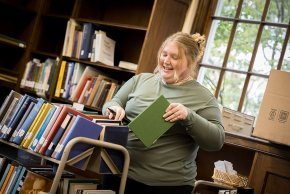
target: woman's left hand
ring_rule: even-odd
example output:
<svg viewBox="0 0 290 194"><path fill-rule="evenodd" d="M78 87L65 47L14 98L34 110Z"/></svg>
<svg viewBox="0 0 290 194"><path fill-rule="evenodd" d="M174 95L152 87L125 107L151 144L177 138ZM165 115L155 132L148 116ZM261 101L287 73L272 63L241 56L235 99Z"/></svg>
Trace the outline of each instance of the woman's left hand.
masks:
<svg viewBox="0 0 290 194"><path fill-rule="evenodd" d="M164 113L163 118L165 118L166 121L174 122L180 120L185 120L187 118L188 114L187 108L183 105L179 103L171 103L167 108L165 111L165 115Z"/></svg>

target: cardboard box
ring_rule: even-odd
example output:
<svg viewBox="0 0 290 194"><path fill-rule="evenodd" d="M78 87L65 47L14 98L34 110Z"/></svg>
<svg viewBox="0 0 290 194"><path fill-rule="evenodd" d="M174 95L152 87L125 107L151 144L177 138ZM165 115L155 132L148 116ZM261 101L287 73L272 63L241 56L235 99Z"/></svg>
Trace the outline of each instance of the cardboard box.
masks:
<svg viewBox="0 0 290 194"><path fill-rule="evenodd" d="M257 119L256 125L253 131L253 136L259 137L277 143L281 144L290 145L290 121L289 117L290 107L290 73L282 71L276 70L271 70L265 93L262 102Z"/></svg>
<svg viewBox="0 0 290 194"><path fill-rule="evenodd" d="M255 117L237 111L224 107L223 106L222 113L222 117L223 125L226 131L248 136L251 136L253 128Z"/></svg>

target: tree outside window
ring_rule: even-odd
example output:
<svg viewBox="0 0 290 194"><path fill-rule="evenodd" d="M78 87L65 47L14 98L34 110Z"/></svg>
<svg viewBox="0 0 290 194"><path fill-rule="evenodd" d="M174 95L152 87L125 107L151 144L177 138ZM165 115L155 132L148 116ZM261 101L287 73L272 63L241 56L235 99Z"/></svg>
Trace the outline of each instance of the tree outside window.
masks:
<svg viewBox="0 0 290 194"><path fill-rule="evenodd" d="M268 77L271 69L276 69L284 71L290 71L290 42L289 38L290 30L290 0L218 0L216 6L215 13L211 17L211 26L207 38L207 44L205 53L199 68L198 81L208 88L217 98L219 102L224 106L253 116L257 116L267 83Z"/></svg>

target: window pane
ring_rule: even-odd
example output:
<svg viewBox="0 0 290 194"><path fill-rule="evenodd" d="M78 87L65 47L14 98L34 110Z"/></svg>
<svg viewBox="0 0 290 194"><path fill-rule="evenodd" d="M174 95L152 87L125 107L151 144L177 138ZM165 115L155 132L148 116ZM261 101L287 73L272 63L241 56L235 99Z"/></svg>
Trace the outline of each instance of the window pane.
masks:
<svg viewBox="0 0 290 194"><path fill-rule="evenodd" d="M207 88L209 89L212 94L215 94L215 89L216 91L217 84L220 74L220 70L211 69L209 68L201 67L199 71L199 73L197 81Z"/></svg>
<svg viewBox="0 0 290 194"><path fill-rule="evenodd" d="M226 72L224 77L220 92L218 96L218 100L222 105L231 109L236 110L238 109L238 106L245 79L246 76L243 74L239 74L230 72Z"/></svg>
<svg viewBox="0 0 290 194"><path fill-rule="evenodd" d="M264 74L269 74L270 70L273 69L277 69L277 67L282 48L283 42L285 38L286 30L285 28L281 28L265 26L262 35L259 45L257 54L255 60L254 64L253 71L256 72Z"/></svg>
<svg viewBox="0 0 290 194"><path fill-rule="evenodd" d="M290 71L290 40L289 38L286 50L284 57L284 59L282 65L282 70L285 71Z"/></svg>
<svg viewBox="0 0 290 194"><path fill-rule="evenodd" d="M244 0L243 3L240 17L241 19L256 20L261 20L262 14L264 8L265 0Z"/></svg>
<svg viewBox="0 0 290 194"><path fill-rule="evenodd" d="M253 75L250 79L247 91L244 102L243 106L242 111L243 112L249 115L255 116L256 117L258 113L262 100L264 94L268 79L254 76Z"/></svg>
<svg viewBox="0 0 290 194"><path fill-rule="evenodd" d="M237 10L239 0L222 0L218 1L218 3L217 8L215 14L217 16L222 16L227 17L234 18L236 13L236 8Z"/></svg>
<svg viewBox="0 0 290 194"><path fill-rule="evenodd" d="M206 50L204 54L202 63L218 66L222 66L222 65L224 58L225 50L226 50L232 26L232 22L220 21L216 21L216 19L213 23L207 42Z"/></svg>
<svg viewBox="0 0 290 194"><path fill-rule="evenodd" d="M271 22L280 23L287 23L289 22L290 14L290 1L288 0L271 0L269 8L267 15L267 21Z"/></svg>
<svg viewBox="0 0 290 194"><path fill-rule="evenodd" d="M246 71L248 70L248 68L252 54L252 53L256 38L258 29L258 25L252 24L247 24L242 23L238 24L237 29L235 35L227 64L228 67L234 69Z"/></svg>

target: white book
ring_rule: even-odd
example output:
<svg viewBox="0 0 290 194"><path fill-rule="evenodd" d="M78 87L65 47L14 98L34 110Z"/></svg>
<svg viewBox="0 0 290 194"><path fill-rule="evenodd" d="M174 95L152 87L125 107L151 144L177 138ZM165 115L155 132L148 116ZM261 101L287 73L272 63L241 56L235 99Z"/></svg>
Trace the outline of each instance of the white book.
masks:
<svg viewBox="0 0 290 194"><path fill-rule="evenodd" d="M96 36L94 51L94 57L93 62L99 62L109 66L114 66L114 60L115 46L116 42L112 39L106 36L106 34L101 31L99 31L99 32Z"/></svg>
<svg viewBox="0 0 290 194"><path fill-rule="evenodd" d="M137 69L137 64L125 61L120 61L118 66L122 68L134 71L138 70Z"/></svg>

